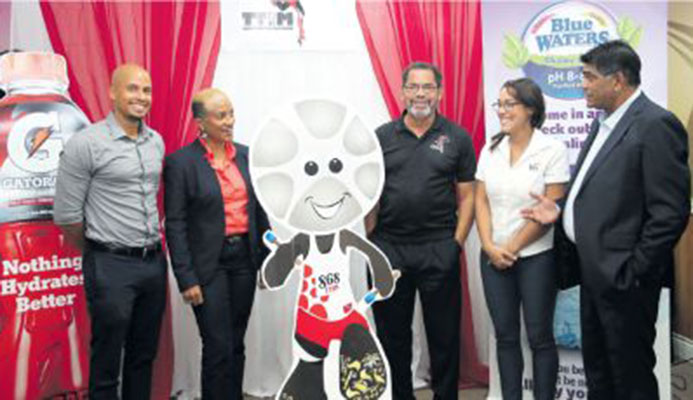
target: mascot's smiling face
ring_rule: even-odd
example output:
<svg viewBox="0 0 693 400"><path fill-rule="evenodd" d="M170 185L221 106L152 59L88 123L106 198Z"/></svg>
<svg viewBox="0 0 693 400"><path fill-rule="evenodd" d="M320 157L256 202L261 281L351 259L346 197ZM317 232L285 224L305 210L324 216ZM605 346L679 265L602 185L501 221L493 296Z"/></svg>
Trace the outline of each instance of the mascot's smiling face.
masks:
<svg viewBox="0 0 693 400"><path fill-rule="evenodd" d="M364 218L378 200L382 190L384 178L384 161L376 136L353 112L342 105L329 100L305 100L280 110L263 124L250 147L250 171L256 194L265 211L273 218L301 231L320 234L334 232L349 226Z"/></svg>

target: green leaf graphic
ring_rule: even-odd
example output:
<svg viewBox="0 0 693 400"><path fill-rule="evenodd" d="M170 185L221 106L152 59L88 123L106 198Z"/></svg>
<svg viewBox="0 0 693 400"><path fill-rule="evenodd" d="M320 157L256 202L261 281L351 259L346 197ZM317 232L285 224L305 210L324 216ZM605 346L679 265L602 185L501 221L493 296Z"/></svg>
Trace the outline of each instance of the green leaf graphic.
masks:
<svg viewBox="0 0 693 400"><path fill-rule="evenodd" d="M511 69L515 69L523 67L529 60L530 57L529 52L518 36L511 34L506 34L504 38L502 57L503 62L505 66Z"/></svg>
<svg viewBox="0 0 693 400"><path fill-rule="evenodd" d="M640 42L643 32L642 26L638 26L630 17L625 17L618 21L617 32L620 38L629 44L634 48L637 48Z"/></svg>
<svg viewBox="0 0 693 400"><path fill-rule="evenodd" d="M637 48L640 42L643 33L643 29L642 27L638 27L633 33L630 38L629 43L633 48Z"/></svg>

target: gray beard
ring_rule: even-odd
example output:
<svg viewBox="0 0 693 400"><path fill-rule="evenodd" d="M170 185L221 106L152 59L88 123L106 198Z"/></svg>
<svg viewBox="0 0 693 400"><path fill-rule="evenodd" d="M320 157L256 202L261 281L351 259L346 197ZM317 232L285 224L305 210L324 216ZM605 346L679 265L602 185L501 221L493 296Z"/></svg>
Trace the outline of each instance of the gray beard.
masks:
<svg viewBox="0 0 693 400"><path fill-rule="evenodd" d="M415 111L415 108L412 106L408 107L408 113L415 119L424 119L430 117L433 113L433 108L429 105L426 110L423 110Z"/></svg>

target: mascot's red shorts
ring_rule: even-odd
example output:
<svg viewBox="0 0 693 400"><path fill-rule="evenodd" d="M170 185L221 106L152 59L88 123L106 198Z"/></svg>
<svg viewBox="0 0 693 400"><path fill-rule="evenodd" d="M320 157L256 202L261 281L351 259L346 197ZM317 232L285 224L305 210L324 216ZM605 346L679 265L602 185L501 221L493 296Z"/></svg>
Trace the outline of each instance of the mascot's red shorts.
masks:
<svg viewBox="0 0 693 400"><path fill-rule="evenodd" d="M301 336L307 340L320 346L327 349L331 340L341 340L345 329L352 324L357 324L362 326L368 331L368 323L364 317L353 309L348 315L341 319L332 321L326 320L315 316L300 308L297 313L296 334Z"/></svg>

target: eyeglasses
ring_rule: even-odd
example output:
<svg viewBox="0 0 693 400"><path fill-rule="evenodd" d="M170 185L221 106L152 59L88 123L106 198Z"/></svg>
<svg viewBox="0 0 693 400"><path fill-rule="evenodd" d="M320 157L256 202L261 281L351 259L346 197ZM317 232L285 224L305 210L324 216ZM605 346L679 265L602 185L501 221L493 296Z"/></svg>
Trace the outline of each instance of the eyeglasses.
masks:
<svg viewBox="0 0 693 400"><path fill-rule="evenodd" d="M426 84L422 85L416 84L408 84L403 86L404 92L408 94L415 94L422 90L424 94L430 94L434 92L438 89L438 86L434 84Z"/></svg>
<svg viewBox="0 0 693 400"><path fill-rule="evenodd" d="M492 104L492 107L495 112L499 112L502 110L501 109L506 112L509 112L517 105L521 103L517 101L507 101L503 103L496 101L496 102Z"/></svg>

